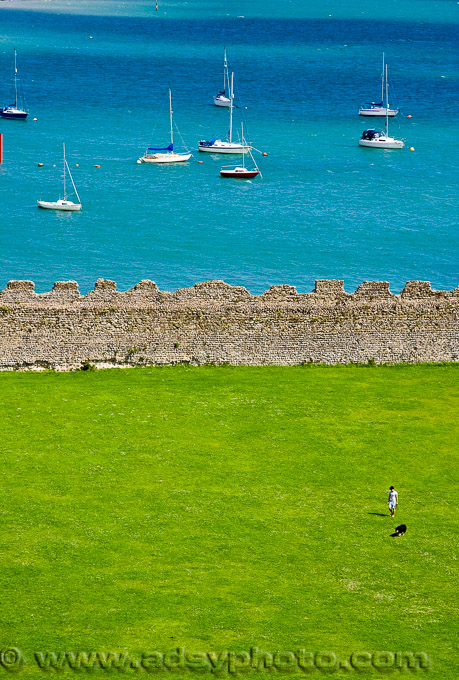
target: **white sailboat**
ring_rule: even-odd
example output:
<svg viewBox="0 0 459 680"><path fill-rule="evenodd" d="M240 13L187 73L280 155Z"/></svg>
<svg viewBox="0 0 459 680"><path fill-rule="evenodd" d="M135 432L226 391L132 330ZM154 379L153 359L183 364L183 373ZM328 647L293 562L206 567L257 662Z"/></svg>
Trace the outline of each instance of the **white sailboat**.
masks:
<svg viewBox="0 0 459 680"><path fill-rule="evenodd" d="M387 72L387 64L386 67L386 100L387 106L386 113L385 132L374 129L369 129L364 131L359 141L360 146L376 148L395 149L399 149L404 147L404 142L389 136L389 125L388 120L389 116L388 111L388 95Z"/></svg>
<svg viewBox="0 0 459 680"><path fill-rule="evenodd" d="M23 93L18 84L17 67L17 61L16 50L14 50L14 103L3 108L0 108L0 117L8 119L24 120L28 117L28 112L25 108L25 103Z"/></svg>
<svg viewBox="0 0 459 680"><path fill-rule="evenodd" d="M214 98L214 105L221 107L230 107L230 100L229 96L230 90L230 84L228 67L227 62L226 49L225 47L224 54L224 65L223 86L223 90L218 93Z"/></svg>
<svg viewBox="0 0 459 680"><path fill-rule="evenodd" d="M245 154L242 155L242 166L223 166L220 171L221 177L240 179L249 179L254 178L259 175L261 176L260 171L250 150L248 151L253 163L253 168L247 168L245 165ZM241 122L241 135L242 143L244 143L243 125Z"/></svg>
<svg viewBox="0 0 459 680"><path fill-rule="evenodd" d="M67 211L80 211L82 207L80 198L76 189L65 155L65 142L63 145L63 182L64 188L63 195L63 199L59 199L54 202L50 202L39 200L37 202L39 208ZM66 181L66 172L68 172L78 203L73 202L67 198Z"/></svg>
<svg viewBox="0 0 459 680"><path fill-rule="evenodd" d="M369 117L382 117L386 116L393 117L399 113L399 109L390 109L388 101L386 96L386 106L384 106L384 99L385 87L387 79L387 66L385 66L385 56L383 52L383 67L381 81L381 101L378 103L372 102L368 102L359 109L359 115Z"/></svg>
<svg viewBox="0 0 459 680"><path fill-rule="evenodd" d="M138 164L143 163L174 163L188 161L192 154L188 152L182 153L175 153L174 150L173 127L173 115L171 99L171 90L169 90L170 129L170 138L171 142L169 146L164 148L159 148L149 147L143 156L139 158L137 162ZM148 153L150 152L156 152L154 153Z"/></svg>
<svg viewBox="0 0 459 680"><path fill-rule="evenodd" d="M198 150L201 152L217 153L232 154L244 154L249 152L252 147L243 142L233 142L232 135L233 113L233 78L234 74L232 72L231 77L230 98L229 96L230 103L229 107L230 111L230 123L228 141L224 141L219 138L215 137L208 141L202 140L198 142Z"/></svg>

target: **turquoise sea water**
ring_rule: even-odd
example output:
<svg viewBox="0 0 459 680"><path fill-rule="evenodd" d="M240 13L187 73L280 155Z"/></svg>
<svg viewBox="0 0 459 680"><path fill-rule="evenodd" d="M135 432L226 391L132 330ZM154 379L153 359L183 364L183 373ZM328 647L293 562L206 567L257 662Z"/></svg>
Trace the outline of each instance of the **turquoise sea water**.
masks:
<svg viewBox="0 0 459 680"><path fill-rule="evenodd" d="M16 0L0 3L0 106L10 103L14 47L30 113L27 122L0 120L5 160L0 168L1 254L1 289L9 279L34 279L38 293L50 290L55 280L77 279L82 293L90 290L98 277L113 278L121 291L148 277L168 291L210 279L222 279L258 294L273 284L289 283L303 293L312 289L315 278L341 278L350 292L364 280L388 280L395 293L410 279L430 280L435 289L452 289L459 284L458 257L457 184L459 160L457 141L459 75L458 44L459 4L454 0L354 0L338 2L252 0L160 1L158 12L152 0ZM235 128L243 118L251 143L269 156L256 156L264 177L250 182L220 179L219 168L237 157L197 154L197 140L227 133L229 111L212 106L212 97L221 88L224 45L236 82ZM376 122L357 116L359 104L379 97L382 51L388 61L394 103L403 111L390 125L390 133L407 141L400 152L359 148L360 133ZM168 145L168 87L172 90L175 122L194 156L189 163L165 167L135 164L147 146ZM36 199L55 200L62 188L62 141L83 205L82 213L70 214L38 210Z"/></svg>

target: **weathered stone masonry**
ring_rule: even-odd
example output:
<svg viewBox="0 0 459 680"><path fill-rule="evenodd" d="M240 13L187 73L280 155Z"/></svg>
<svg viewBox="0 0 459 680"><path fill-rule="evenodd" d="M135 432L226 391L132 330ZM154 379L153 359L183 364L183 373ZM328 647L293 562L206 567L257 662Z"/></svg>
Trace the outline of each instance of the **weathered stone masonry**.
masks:
<svg viewBox="0 0 459 680"><path fill-rule="evenodd" d="M232 287L220 281L210 281L171 293L160 291L153 281L142 281L129 291L117 293L115 281L99 279L93 291L81 297L76 282L57 282L50 293L37 294L31 281L10 281L6 289L0 293L0 370L53 368L59 370L79 369L85 361L100 366L154 365L187 362L194 364L219 363L258 365L267 364L290 365L308 361L331 364L374 361L380 363L459 361L459 287L452 291L433 291L428 282L410 281L399 295L391 294L388 282L363 282L353 294L345 293L343 282L335 280L318 280L312 293L298 294L294 287L287 285L273 286L261 295L252 296L244 287Z"/></svg>

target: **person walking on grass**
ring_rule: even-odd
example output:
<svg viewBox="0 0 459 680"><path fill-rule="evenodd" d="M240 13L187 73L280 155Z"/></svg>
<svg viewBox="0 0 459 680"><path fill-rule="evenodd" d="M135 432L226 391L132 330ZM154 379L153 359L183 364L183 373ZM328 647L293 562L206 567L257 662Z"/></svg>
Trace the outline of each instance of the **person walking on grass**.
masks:
<svg viewBox="0 0 459 680"><path fill-rule="evenodd" d="M396 507L398 504L398 493L394 488L392 485L390 488L388 500L388 505L390 512L390 516L393 517L395 516L395 511Z"/></svg>

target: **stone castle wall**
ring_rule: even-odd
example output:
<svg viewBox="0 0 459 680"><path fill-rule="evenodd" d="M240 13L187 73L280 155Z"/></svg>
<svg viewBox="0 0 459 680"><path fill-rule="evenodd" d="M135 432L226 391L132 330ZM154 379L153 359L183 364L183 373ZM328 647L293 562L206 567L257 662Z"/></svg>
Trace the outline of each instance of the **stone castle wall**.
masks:
<svg viewBox="0 0 459 680"><path fill-rule="evenodd" d="M353 294L345 292L342 280L318 280L312 293L299 294L294 287L287 285L273 286L261 295L251 295L244 287L233 287L221 281L210 281L171 293L160 291L153 281L144 280L127 292L118 292L114 281L99 279L91 292L81 297L76 281L57 282L50 293L37 294L31 281L10 281L0 295L0 370L52 368L58 370L80 369L85 362L101 367L109 366L222 363L256 365L270 364L291 365L307 362L335 364L373 361L380 363L459 361L459 287L451 291L433 291L428 282L410 281L399 295L391 294L388 282L363 282Z"/></svg>

